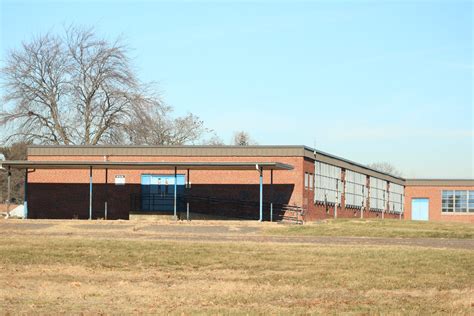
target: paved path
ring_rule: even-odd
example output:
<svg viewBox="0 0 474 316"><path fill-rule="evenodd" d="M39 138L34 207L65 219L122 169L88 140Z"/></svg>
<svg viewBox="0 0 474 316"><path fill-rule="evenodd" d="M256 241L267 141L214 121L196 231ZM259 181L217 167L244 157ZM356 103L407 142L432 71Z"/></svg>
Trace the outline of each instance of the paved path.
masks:
<svg viewBox="0 0 474 316"><path fill-rule="evenodd" d="M296 236L281 236L265 235L262 228L257 225L228 223L224 224L177 223L161 224L145 222L102 222L72 221L19 221L1 220L0 225L0 236L45 236L70 237L74 236L81 237L121 239L155 240L208 242L247 242L270 243L296 243L326 245L366 245L389 246L412 246L438 248L463 249L474 250L474 239L415 238L356 237Z"/></svg>

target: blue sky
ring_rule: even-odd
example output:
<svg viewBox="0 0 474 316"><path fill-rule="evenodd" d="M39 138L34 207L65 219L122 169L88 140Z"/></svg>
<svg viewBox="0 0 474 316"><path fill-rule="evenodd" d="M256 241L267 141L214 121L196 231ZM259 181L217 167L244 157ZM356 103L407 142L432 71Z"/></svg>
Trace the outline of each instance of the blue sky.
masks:
<svg viewBox="0 0 474 316"><path fill-rule="evenodd" d="M111 39L122 36L132 49L131 56L141 79L157 83L165 101L175 107L176 114L192 112L198 115L228 143L234 130L246 130L261 144L305 144L362 163L387 161L399 168L406 177L441 177L474 178L473 41L473 3L469 1L409 1L389 2L335 1L289 2L257 1L171 2L149 1L1 1L1 59L10 50L40 33L62 31L64 25L75 24L95 27L100 35Z"/></svg>

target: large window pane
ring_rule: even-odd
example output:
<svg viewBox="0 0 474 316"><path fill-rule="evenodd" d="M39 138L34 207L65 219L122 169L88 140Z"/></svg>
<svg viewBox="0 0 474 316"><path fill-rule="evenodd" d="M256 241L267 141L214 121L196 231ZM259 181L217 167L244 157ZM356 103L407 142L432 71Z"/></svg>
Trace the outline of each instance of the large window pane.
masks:
<svg viewBox="0 0 474 316"><path fill-rule="evenodd" d="M469 191L469 197L468 204L469 212L474 212L474 191Z"/></svg>
<svg viewBox="0 0 474 316"><path fill-rule="evenodd" d="M454 191L444 190L442 192L442 212L453 212L454 210Z"/></svg>
<svg viewBox="0 0 474 316"><path fill-rule="evenodd" d="M369 193L370 201L370 209L382 211L386 208L386 202L388 194L387 189L387 181L373 177L369 177L370 187Z"/></svg>
<svg viewBox="0 0 474 316"><path fill-rule="evenodd" d="M341 168L327 164L316 161L315 164L315 202L334 204L336 203L341 203L341 199L343 187L341 179Z"/></svg>
<svg viewBox="0 0 474 316"><path fill-rule="evenodd" d="M368 193L366 186L366 175L349 170L346 170L345 177L345 203L346 207L359 208L365 206Z"/></svg>
<svg viewBox="0 0 474 316"><path fill-rule="evenodd" d="M455 212L467 212L467 191L457 191L459 190L455 191Z"/></svg>

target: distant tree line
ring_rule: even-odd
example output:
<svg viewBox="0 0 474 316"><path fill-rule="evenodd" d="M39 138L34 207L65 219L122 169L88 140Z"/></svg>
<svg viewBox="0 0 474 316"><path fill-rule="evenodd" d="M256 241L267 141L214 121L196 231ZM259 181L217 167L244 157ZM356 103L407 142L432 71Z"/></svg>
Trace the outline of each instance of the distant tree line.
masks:
<svg viewBox="0 0 474 316"><path fill-rule="evenodd" d="M401 177L402 175L401 171L391 164L387 162L375 162L377 163L372 163L368 165L368 167L381 172L389 174L396 177Z"/></svg>

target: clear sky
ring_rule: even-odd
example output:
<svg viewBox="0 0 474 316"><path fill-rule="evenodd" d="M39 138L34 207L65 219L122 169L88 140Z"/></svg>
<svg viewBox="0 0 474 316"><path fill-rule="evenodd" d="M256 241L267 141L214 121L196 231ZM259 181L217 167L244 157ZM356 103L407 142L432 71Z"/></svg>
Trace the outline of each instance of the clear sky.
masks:
<svg viewBox="0 0 474 316"><path fill-rule="evenodd" d="M100 35L112 39L122 35L132 49L134 64L142 80L157 82L166 102L175 107L177 115L192 112L198 115L228 143L234 130L246 130L261 144L303 144L365 164L380 161L390 162L402 171L405 177L441 177L474 178L473 41L473 1L372 1L308 1L304 2L260 1L167 2L155 1L1 1L1 59L11 49L41 33L61 31L68 24L94 26Z"/></svg>

